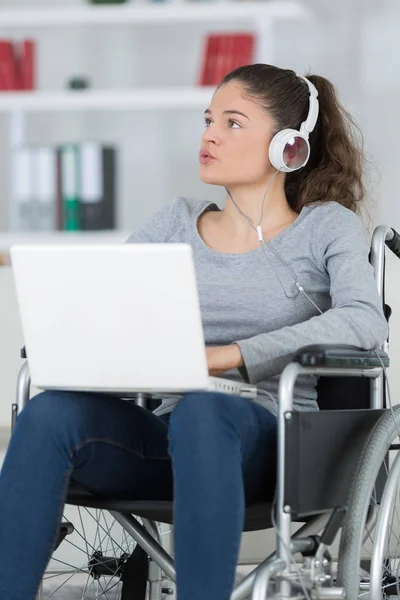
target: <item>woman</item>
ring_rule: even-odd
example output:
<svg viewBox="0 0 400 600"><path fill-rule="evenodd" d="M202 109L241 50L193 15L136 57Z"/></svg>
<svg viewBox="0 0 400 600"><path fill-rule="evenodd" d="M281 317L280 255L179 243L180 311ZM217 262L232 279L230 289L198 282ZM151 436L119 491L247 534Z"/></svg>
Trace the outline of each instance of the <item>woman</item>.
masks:
<svg viewBox="0 0 400 600"><path fill-rule="evenodd" d="M239 68L226 76L216 91L205 114L205 128L200 151L200 178L204 182L225 187L228 195L224 211L211 203L179 198L157 212L129 238L129 242L188 242L193 246L210 374L256 383L259 391L256 401L218 393L190 393L179 400L168 399L154 413L100 394L49 392L38 394L20 415L8 449L0 479L0 597L15 600L33 599L53 548L68 486L71 478L94 493L136 499L174 499L178 600L228 600L232 591L246 502L273 496L276 437L276 405L279 375L298 348L311 343L347 343L367 349L379 347L387 337L387 327L368 257L369 243L356 211L363 200L362 154L352 137L347 116L338 103L333 86L321 76L299 77L293 71L257 64ZM294 395L297 410L317 410L314 377L299 378ZM273 137L287 127L302 131L282 135Z"/></svg>

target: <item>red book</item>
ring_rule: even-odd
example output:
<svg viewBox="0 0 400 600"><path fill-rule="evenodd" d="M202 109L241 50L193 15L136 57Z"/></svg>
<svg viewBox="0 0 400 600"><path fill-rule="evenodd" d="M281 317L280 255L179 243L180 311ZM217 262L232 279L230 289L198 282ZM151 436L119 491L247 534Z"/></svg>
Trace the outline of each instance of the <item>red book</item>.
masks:
<svg viewBox="0 0 400 600"><path fill-rule="evenodd" d="M198 80L199 85L207 85L208 73L208 62L210 51L211 35L207 35L204 42L203 48L203 52L201 68L200 72L199 81Z"/></svg>
<svg viewBox="0 0 400 600"><path fill-rule="evenodd" d="M232 70L242 66L242 61L241 57L242 53L242 42L243 34L236 34L232 37L231 56L231 60Z"/></svg>
<svg viewBox="0 0 400 600"><path fill-rule="evenodd" d="M216 54L215 63L215 70L213 74L213 79L212 83L215 85L218 85L226 74L230 71L230 54L231 34L220 34L218 37Z"/></svg>
<svg viewBox="0 0 400 600"><path fill-rule="evenodd" d="M202 66L201 71L199 83L205 86L213 84L213 75L215 68L215 61L217 50L218 36L215 34L209 34L206 38L204 49Z"/></svg>
<svg viewBox="0 0 400 600"><path fill-rule="evenodd" d="M16 68L16 59L12 42L9 40L0 40L0 88L2 91L7 90L15 90L17 77Z"/></svg>
<svg viewBox="0 0 400 600"><path fill-rule="evenodd" d="M224 76L234 70L235 66L234 61L234 54L235 42L236 34L226 34L224 49L225 54L224 69L225 71L223 76Z"/></svg>
<svg viewBox="0 0 400 600"><path fill-rule="evenodd" d="M210 52L208 64L208 81L207 85L214 85L216 81L216 76L218 65L218 56L220 41L220 34L211 34Z"/></svg>
<svg viewBox="0 0 400 600"><path fill-rule="evenodd" d="M254 34L237 34L227 33L225 34L211 34L207 35L204 47L203 59L199 81L200 85L218 85L226 74L239 67L253 62L254 54Z"/></svg>
<svg viewBox="0 0 400 600"><path fill-rule="evenodd" d="M237 44L237 66L241 66L253 63L254 57L254 50L255 40L254 35L249 33L250 34L239 34Z"/></svg>
<svg viewBox="0 0 400 600"><path fill-rule="evenodd" d="M22 90L32 90L36 87L35 58L35 51L36 49L34 40L24 40L20 45L18 49L17 70L17 89Z"/></svg>

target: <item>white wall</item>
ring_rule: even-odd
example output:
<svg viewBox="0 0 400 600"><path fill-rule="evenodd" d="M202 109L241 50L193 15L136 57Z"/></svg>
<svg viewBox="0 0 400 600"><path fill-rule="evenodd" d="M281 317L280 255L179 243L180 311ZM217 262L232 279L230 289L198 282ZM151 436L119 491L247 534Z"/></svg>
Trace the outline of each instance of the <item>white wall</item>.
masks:
<svg viewBox="0 0 400 600"><path fill-rule="evenodd" d="M342 99L361 125L365 137L366 147L375 165L370 191L374 202L372 213L374 224L384 222L400 230L397 183L400 83L397 76L400 58L400 15L395 0L382 0L376 9L372 0L309 0L319 15L317 25L280 24L275 30L276 54L271 60L280 66L291 67L301 72L310 71L326 75L338 86ZM28 141L55 143L89 137L117 143L121 150L118 226L128 230L175 195L188 195L221 201L223 197L220 189L204 186L197 179L197 148L202 129L202 114L195 111L78 115L64 114L30 117L28 121ZM48 89L60 89L71 74L89 73L95 86L107 87L175 85L190 85L194 83L198 67L201 35L207 28L193 25L169 30L158 27L156 33L145 26L133 31L129 27L85 30L46 31L40 34L40 57L39 86ZM23 342L16 307L11 271L0 267L0 426L8 427L10 404L14 397L16 376L20 366L19 349ZM387 300L394 312L391 323L391 353L393 368L389 371L393 402L397 403L400 390L400 291L400 263L388 253L387 278ZM6 226L8 188L7 119L0 115L0 230ZM241 558L252 561L263 555L263 549L271 546L271 534L246 534ZM0 0L0 5L35 4L35 0ZM0 25L0 36L9 34Z"/></svg>
<svg viewBox="0 0 400 600"><path fill-rule="evenodd" d="M372 1L358 0L307 0L317 15L316 24L281 22L273 33L274 56L270 59L280 66L291 67L300 72L316 72L329 77L337 85L343 101L359 123L365 136L365 144L372 163L370 193L372 204L370 208L374 224L385 222L400 230L400 212L398 208L396 172L399 117L400 83L395 75L400 57L400 13L395 0L383 0L377 10ZM27 122L28 142L50 143L93 138L115 142L120 149L118 200L118 226L126 231L130 229L175 195L187 195L224 202L221 188L203 185L198 179L197 152L203 126L202 111L179 111L66 113L29 116ZM116 26L105 28L76 28L32 30L28 33L38 38L39 63L38 80L40 89L62 89L68 77L74 74L89 74L94 87L110 88L135 86L194 85L198 73L203 35L210 27L193 24L189 26ZM14 376L19 365L18 350L22 340L8 271L0 268L0 312L2 325L0 332L1 379L0 384L0 427L8 422L8 402L14 390ZM8 118L0 114L0 230L6 228L9 187L9 155L7 151ZM388 267L388 298L394 309L392 324L392 350L396 352L396 317L398 306L396 286L399 265L392 260ZM37 0L0 0L0 5L36 5ZM26 31L1 29L0 36L24 37ZM70 4L81 4L80 0L69 0Z"/></svg>

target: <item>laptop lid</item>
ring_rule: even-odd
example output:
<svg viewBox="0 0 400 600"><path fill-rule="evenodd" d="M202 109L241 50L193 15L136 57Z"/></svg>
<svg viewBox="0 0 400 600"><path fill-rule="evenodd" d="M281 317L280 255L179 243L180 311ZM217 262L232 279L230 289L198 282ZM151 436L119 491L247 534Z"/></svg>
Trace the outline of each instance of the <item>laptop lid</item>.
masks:
<svg viewBox="0 0 400 600"><path fill-rule="evenodd" d="M203 332L191 246L184 244L122 244L116 245L16 245L10 251L24 338L29 364L32 383L42 389L98 390L119 393L140 391L173 392L205 389L209 381Z"/></svg>

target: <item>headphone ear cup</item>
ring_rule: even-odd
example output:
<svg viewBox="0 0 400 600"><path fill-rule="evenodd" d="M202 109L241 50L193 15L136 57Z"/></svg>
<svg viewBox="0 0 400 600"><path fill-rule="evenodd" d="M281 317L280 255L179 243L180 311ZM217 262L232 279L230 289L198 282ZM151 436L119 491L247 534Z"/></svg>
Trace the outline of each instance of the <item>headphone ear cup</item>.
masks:
<svg viewBox="0 0 400 600"><path fill-rule="evenodd" d="M305 166L309 158L310 152L310 148L308 140L297 130L291 129L285 129L278 132L271 140L269 148L269 159L273 167L283 172L291 172L299 169Z"/></svg>

